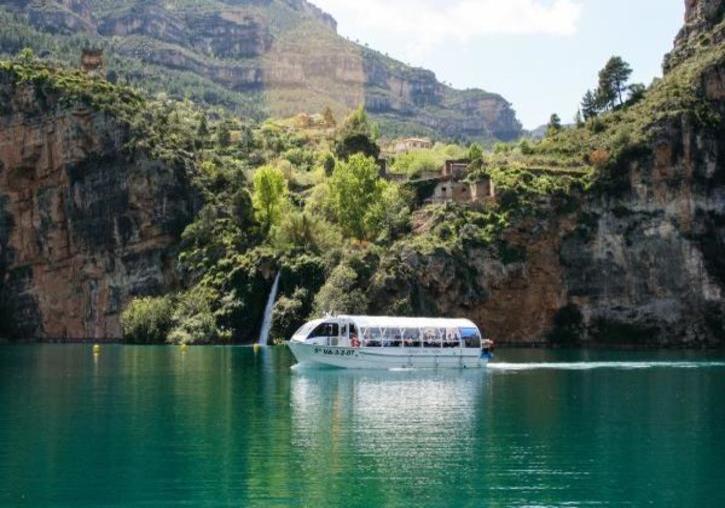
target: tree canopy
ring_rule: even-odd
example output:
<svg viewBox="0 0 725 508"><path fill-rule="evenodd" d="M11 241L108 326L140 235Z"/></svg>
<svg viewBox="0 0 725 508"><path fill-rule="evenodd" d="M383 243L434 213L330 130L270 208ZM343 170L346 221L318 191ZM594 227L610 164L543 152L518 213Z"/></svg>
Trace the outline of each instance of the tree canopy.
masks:
<svg viewBox="0 0 725 508"><path fill-rule="evenodd" d="M377 205L382 201L387 183L379 178L379 169L375 160L362 154L355 154L346 162L338 163L329 182L329 205L345 235L360 239L370 239L377 230Z"/></svg>
<svg viewBox="0 0 725 508"><path fill-rule="evenodd" d="M253 196L253 204L255 211L255 217L262 226L265 233L269 233L272 226L278 224L282 215L283 206L286 200L287 184L283 172L277 167L268 165L260 168L255 172L253 182L254 189Z"/></svg>
<svg viewBox="0 0 725 508"><path fill-rule="evenodd" d="M599 72L599 83L597 91L598 101L601 109L613 108L624 103L623 94L627 87L626 85L632 73L631 66L620 57L616 56L610 58L603 69Z"/></svg>
<svg viewBox="0 0 725 508"><path fill-rule="evenodd" d="M551 114L550 120L547 126L547 136L552 136L561 131L562 127L561 120L557 113Z"/></svg>
<svg viewBox="0 0 725 508"><path fill-rule="evenodd" d="M376 142L377 127L370 121L363 107L361 105L347 117L340 131L335 147L335 154L339 159L346 160L355 154L359 153L372 158L377 159L380 153L380 149Z"/></svg>

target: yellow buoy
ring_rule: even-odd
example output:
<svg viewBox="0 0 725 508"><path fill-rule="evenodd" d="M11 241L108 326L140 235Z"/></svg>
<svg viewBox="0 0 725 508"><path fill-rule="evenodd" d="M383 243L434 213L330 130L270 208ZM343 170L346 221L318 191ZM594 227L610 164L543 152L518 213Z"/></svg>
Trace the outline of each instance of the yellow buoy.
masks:
<svg viewBox="0 0 725 508"><path fill-rule="evenodd" d="M100 354L101 350L101 346L98 344L94 344L93 347L93 354Z"/></svg>
<svg viewBox="0 0 725 508"><path fill-rule="evenodd" d="M182 343L180 347L182 353L183 352L187 352L188 348L188 345L184 343Z"/></svg>
<svg viewBox="0 0 725 508"><path fill-rule="evenodd" d="M254 352L258 352L261 348L260 344L256 343L253 347Z"/></svg>

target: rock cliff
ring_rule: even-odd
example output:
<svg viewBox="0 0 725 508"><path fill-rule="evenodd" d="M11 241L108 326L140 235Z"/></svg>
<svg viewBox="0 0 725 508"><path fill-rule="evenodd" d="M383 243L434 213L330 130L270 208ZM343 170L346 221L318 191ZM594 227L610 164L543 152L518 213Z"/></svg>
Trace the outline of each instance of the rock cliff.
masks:
<svg viewBox="0 0 725 508"><path fill-rule="evenodd" d="M42 338L48 340L108 339L120 337L118 317L129 296L164 293L176 285L175 262L178 237L191 216L189 184L183 169L151 158L142 151L127 149L129 126L114 116L32 82L20 82L13 72L0 70L0 335L12 338Z"/></svg>
<svg viewBox="0 0 725 508"><path fill-rule="evenodd" d="M453 138L510 140L520 136L521 127L509 103L500 96L478 90L458 91L439 83L432 72L412 68L336 35L336 20L305 0L239 0L220 2L209 0L185 3L127 0L112 3L89 0L39 2L14 1L8 6L25 22L37 31L37 36L28 35L24 44L35 49L38 54L49 52L55 57L68 60L67 48L49 47L42 32L51 32L62 46L82 37L96 45L104 46L114 58L111 69L154 91L174 92L173 81L186 84L178 95L239 108L241 112L258 116L291 116L302 112L315 113L329 105L340 118L363 102L381 121L383 130L391 134L424 134ZM189 85L189 72L197 78ZM9 52L16 48L0 48Z"/></svg>
<svg viewBox="0 0 725 508"><path fill-rule="evenodd" d="M686 23L665 63L665 76L646 100L663 100L659 106L652 106L643 128L646 135L642 142L632 143L614 165L601 169L591 190L579 193L577 211L562 215L551 204L539 204L543 213L513 225L503 236L508 249L518 252L514 259L505 259L497 249L472 247L453 255L442 250L426 253L411 247L387 257L372 284L374 310L382 312L401 301L412 302L412 313L471 316L498 340L510 343L538 342L660 344L676 345L721 344L725 339L725 139L725 45L722 0L686 0ZM630 134L627 117L615 114L601 127L619 133L623 140ZM693 97L683 104L677 102L679 89Z"/></svg>

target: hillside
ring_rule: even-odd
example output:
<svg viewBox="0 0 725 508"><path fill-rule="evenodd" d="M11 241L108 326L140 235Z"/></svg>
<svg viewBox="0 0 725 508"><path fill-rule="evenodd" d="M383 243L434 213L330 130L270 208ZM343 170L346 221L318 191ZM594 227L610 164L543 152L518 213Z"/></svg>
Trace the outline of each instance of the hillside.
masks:
<svg viewBox="0 0 725 508"><path fill-rule="evenodd" d="M233 111L259 119L320 112L329 105L340 120L356 106L363 103L387 135L414 134L465 140L510 140L518 137L522 129L509 103L500 96L479 90L458 91L439 83L432 72L411 67L337 35L335 19L304 0L186 0L178 3L153 0L69 0L47 1L13 0L0 9L0 52L11 55L28 46L37 54L75 65L78 61L81 47L89 44L106 49L107 69L122 80L152 92L163 92L178 98L188 97L196 102L222 106Z"/></svg>
<svg viewBox="0 0 725 508"><path fill-rule="evenodd" d="M725 20L724 0L686 0L686 23L665 63L665 74L638 99L600 113L582 125L547 134L542 140L500 144L488 153L474 147L438 145L413 157L435 161L467 154L473 159L463 183L494 182L495 198L472 202L426 200L433 191L402 155L390 164L396 178L382 179L374 159L360 154L376 154L372 124L361 109L336 128L270 120L252 128L238 117L210 115L192 102L142 97L131 89L33 58L28 52L0 66L0 335L12 338L77 339L88 338L159 342L248 342L255 339L267 298L278 273L280 292L274 310L274 337L285 337L310 316L327 312L468 316L499 341L510 343L700 346L721 344L725 335L725 162Z"/></svg>

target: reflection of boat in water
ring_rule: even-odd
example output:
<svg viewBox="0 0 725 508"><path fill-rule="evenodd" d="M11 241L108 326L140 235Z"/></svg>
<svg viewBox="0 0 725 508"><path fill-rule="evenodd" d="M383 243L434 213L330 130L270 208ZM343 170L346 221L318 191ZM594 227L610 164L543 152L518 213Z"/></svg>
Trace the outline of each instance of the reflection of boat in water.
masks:
<svg viewBox="0 0 725 508"><path fill-rule="evenodd" d="M338 316L308 322L296 332L288 344L299 364L313 364L356 369L427 368L482 368L492 357L493 342L482 338L481 332L474 323L466 319L415 318L395 317L348 316Z"/></svg>

